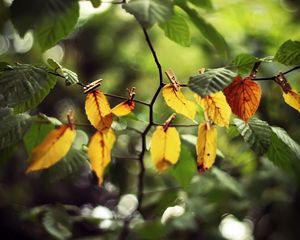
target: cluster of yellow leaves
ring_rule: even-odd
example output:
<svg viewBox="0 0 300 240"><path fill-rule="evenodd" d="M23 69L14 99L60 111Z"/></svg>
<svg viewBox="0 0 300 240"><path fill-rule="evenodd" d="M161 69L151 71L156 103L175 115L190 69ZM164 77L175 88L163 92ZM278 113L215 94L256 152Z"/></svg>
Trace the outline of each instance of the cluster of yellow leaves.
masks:
<svg viewBox="0 0 300 240"><path fill-rule="evenodd" d="M85 109L87 117L90 122L95 128L97 131L91 138L88 147L88 156L90 160L92 170L97 174L99 186L103 181L104 170L111 161L111 151L116 138L114 133L111 127L113 119L113 114L119 117L129 114L134 108L135 104L132 98L121 103L112 109L111 108L103 92L96 90L92 90L87 92L85 104ZM50 132L40 144L33 149L30 159L30 162L26 172L30 172L47 168L53 165L63 158L67 154L71 147L76 135L76 132L74 128L74 123L71 123L62 125L58 128Z"/></svg>
<svg viewBox="0 0 300 240"><path fill-rule="evenodd" d="M215 127L211 123L221 126L228 127L231 114L231 110L223 93L221 91L202 98L196 94L195 98L197 103L200 104L204 111L206 118L206 123L199 125L198 138L196 146L198 167L200 171L204 171L210 168L213 164L216 157L217 143L217 132ZM168 127L168 119L164 126L157 127L153 135L150 149L152 160L157 170L161 172L168 168L171 165L176 164L179 158L180 150L180 138L177 130L173 127ZM167 75L171 83L164 86L162 92L167 105L174 110L192 120L194 120L196 112L196 106L194 102L187 100L181 91L180 85L175 76L171 73L167 72Z"/></svg>

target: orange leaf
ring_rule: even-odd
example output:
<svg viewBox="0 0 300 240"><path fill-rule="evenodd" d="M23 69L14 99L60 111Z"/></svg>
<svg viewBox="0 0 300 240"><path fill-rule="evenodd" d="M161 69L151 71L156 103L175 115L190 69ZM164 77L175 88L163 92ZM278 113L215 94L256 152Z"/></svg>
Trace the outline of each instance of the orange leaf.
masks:
<svg viewBox="0 0 300 240"><path fill-rule="evenodd" d="M102 132L97 131L92 137L89 144L88 149L88 157L89 157L92 169L96 174L98 178L98 182L100 186L103 182L103 179L104 171L108 164L110 163L111 159L111 150L115 141L115 136L111 128L109 130Z"/></svg>
<svg viewBox="0 0 300 240"><path fill-rule="evenodd" d="M224 93L227 101L231 108L232 112L237 115L246 122L252 117L257 110L259 106L261 95L261 89L259 85L250 78L243 79L241 76L237 76L231 84L224 89Z"/></svg>
<svg viewBox="0 0 300 240"><path fill-rule="evenodd" d="M29 165L26 171L27 173L33 171L39 170L50 167L63 158L68 152L76 135L76 131L68 125L61 125L60 127L51 131L42 142L42 143L35 147L32 152Z"/></svg>
<svg viewBox="0 0 300 240"><path fill-rule="evenodd" d="M215 160L216 156L217 144L217 133L216 129L212 126L207 124L208 123L204 123L199 126L198 131L198 135L196 148L197 154L197 162L198 168L200 172L205 171L210 168L213 164Z"/></svg>
<svg viewBox="0 0 300 240"><path fill-rule="evenodd" d="M151 144L150 152L151 152L152 161L157 169L157 170L161 172L165 170L171 165L173 165L178 161L180 152L180 138L176 128L172 127L168 127L166 131L165 131L163 126L158 126L155 131L152 137Z"/></svg>
<svg viewBox="0 0 300 240"><path fill-rule="evenodd" d="M220 126L226 126L226 128L229 124L230 117L231 113L231 109L227 102L225 97L223 93L222 92L219 92L212 94L202 98L200 96L196 95L196 99L202 107L206 113L209 119L213 121L215 123Z"/></svg>
<svg viewBox="0 0 300 240"><path fill-rule="evenodd" d="M90 92L89 92L86 97L85 105L85 109L87 116L87 117L93 126L99 131L101 131L110 128L110 127L112 123L112 115L110 106L105 96L101 91L95 90Z"/></svg>
<svg viewBox="0 0 300 240"><path fill-rule="evenodd" d="M285 102L289 105L295 109L300 113L300 97L299 92L295 91L297 90L290 89L292 90L288 90L287 93L283 92L283 97Z"/></svg>
<svg viewBox="0 0 300 240"><path fill-rule="evenodd" d="M182 114L187 117L193 120L195 116L196 112L196 108L194 102L187 100L183 94L182 94L180 86L174 87L175 86L171 84L167 84L163 87L162 92L163 96L168 106L170 107L178 113Z"/></svg>
<svg viewBox="0 0 300 240"><path fill-rule="evenodd" d="M112 109L112 113L117 116L119 117L124 116L128 114L134 110L135 106L135 105L134 101L128 100L125 101L119 104Z"/></svg>

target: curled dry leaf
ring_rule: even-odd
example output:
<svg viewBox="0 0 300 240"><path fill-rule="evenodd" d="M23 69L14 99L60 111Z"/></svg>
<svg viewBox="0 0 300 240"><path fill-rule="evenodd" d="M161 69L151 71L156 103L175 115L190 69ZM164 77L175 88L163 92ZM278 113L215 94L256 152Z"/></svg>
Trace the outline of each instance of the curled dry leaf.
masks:
<svg viewBox="0 0 300 240"><path fill-rule="evenodd" d="M111 150L115 141L116 140L115 135L112 129L108 129L110 130L100 132L98 131L92 136L90 142L88 146L88 155L91 165L92 170L97 174L99 186L103 183L103 179L104 171L108 164L110 163L111 159Z"/></svg>
<svg viewBox="0 0 300 240"><path fill-rule="evenodd" d="M176 129L177 128L172 127L168 127L165 132L165 130L163 126L158 126L155 131L152 137L150 150L152 161L154 164L157 170L161 172L167 169L169 165L174 165L178 161L180 153L180 139L179 134Z"/></svg>
<svg viewBox="0 0 300 240"><path fill-rule="evenodd" d="M261 90L260 86L249 77L243 79L241 76L237 76L231 84L224 89L224 93L226 97L228 103L231 108L232 112L238 116L246 122L252 117L257 110L259 106L261 97Z"/></svg>
<svg viewBox="0 0 300 240"><path fill-rule="evenodd" d="M196 147L197 155L197 163L199 172L201 172L205 171L210 168L213 164L215 160L216 156L217 144L217 133L216 128L206 123L202 123L204 124L199 125L197 143Z"/></svg>
<svg viewBox="0 0 300 240"><path fill-rule="evenodd" d="M288 93L283 92L283 96L284 100L287 104L295 109L300 113L300 97L299 92L298 92L295 90L291 89L286 92Z"/></svg>
<svg viewBox="0 0 300 240"><path fill-rule="evenodd" d="M193 120L195 116L196 112L196 108L194 102L187 100L183 94L182 94L180 86L175 86L171 84L167 84L163 87L162 92L163 96L168 106L170 107L178 113L182 114L187 117Z"/></svg>
<svg viewBox="0 0 300 240"><path fill-rule="evenodd" d="M135 104L133 100L127 100L123 102L122 102L113 108L112 111L113 114L119 117L124 116L128 114L134 110L135 106Z"/></svg>
<svg viewBox="0 0 300 240"><path fill-rule="evenodd" d="M67 154L70 149L76 134L75 128L74 130L68 125L64 124L58 128L51 131L42 142L42 143L35 147L32 152L30 159L29 165L26 171L27 173L33 171L44 169L49 167L53 165L60 160Z"/></svg>
<svg viewBox="0 0 300 240"><path fill-rule="evenodd" d="M216 124L220 126L224 126L228 127L230 119L231 111L231 109L227 102L225 97L223 93L222 92L218 92L207 96L203 98L197 95L195 95L196 100L202 107L206 113L208 118L214 122Z"/></svg>
<svg viewBox="0 0 300 240"><path fill-rule="evenodd" d="M88 119L95 128L99 131L109 129L112 123L112 115L110 105L102 91L94 90L88 93L87 94L85 104L85 108L86 114Z"/></svg>

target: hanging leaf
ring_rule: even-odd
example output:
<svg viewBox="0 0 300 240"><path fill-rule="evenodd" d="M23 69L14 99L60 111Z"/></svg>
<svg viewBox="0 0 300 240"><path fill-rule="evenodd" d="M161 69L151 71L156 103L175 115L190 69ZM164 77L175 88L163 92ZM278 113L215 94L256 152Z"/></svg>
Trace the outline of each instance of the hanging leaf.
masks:
<svg viewBox="0 0 300 240"><path fill-rule="evenodd" d="M38 26L35 35L38 42L43 52L44 51L56 45L59 41L68 36L74 29L76 24L79 17L79 5L78 1L69 1L70 2L69 6L62 9L61 7L55 14L50 17L46 18L43 23ZM62 3L56 3L61 4Z"/></svg>
<svg viewBox="0 0 300 240"><path fill-rule="evenodd" d="M155 131L152 137L150 150L152 161L158 171L161 172L167 169L170 165L174 165L178 161L180 152L180 143L181 145L179 134L176 129L177 128L172 127L168 127L165 132L165 130L163 126L158 126Z"/></svg>
<svg viewBox="0 0 300 240"><path fill-rule="evenodd" d="M102 186L103 180L104 170L110 162L111 160L111 150L115 141L115 136L112 130L113 129L110 129L104 132L96 132L92 137L88 146L88 156L90 160L92 170L95 172L98 178L98 184Z"/></svg>
<svg viewBox="0 0 300 240"><path fill-rule="evenodd" d="M49 58L50 59L47 59L48 64L49 64L54 72L62 76L65 80L66 87L67 86L73 85L79 83L78 77L77 74L68 69L64 68L57 62L53 59Z"/></svg>
<svg viewBox="0 0 300 240"><path fill-rule="evenodd" d="M101 131L110 128L112 123L112 115L110 105L102 91L94 90L86 94L85 107L86 114L88 119L95 128L99 131Z"/></svg>
<svg viewBox="0 0 300 240"><path fill-rule="evenodd" d="M46 122L42 122L43 120L43 118L39 116L36 116L32 118L33 123L30 128L25 134L23 139L26 150L29 155L35 147L40 143L41 143L44 138L46 137L49 132L55 128L55 125L50 122L44 121Z"/></svg>
<svg viewBox="0 0 300 240"><path fill-rule="evenodd" d="M271 133L272 135L271 129L267 122L261 120L256 118L253 118L247 123L239 119L235 118L234 120L233 118L233 122L237 127L237 129L240 133L244 139L245 142L248 143L253 150L255 152L259 155L263 155L268 149L271 142Z"/></svg>
<svg viewBox="0 0 300 240"><path fill-rule="evenodd" d="M178 113L182 114L187 117L193 120L195 117L196 112L196 108L195 104L191 101L187 100L183 94L182 94L180 86L176 87L173 87L175 86L171 84L167 84L163 87L162 92L163 96L168 106L170 107Z"/></svg>
<svg viewBox="0 0 300 240"><path fill-rule="evenodd" d="M206 21L206 19L198 14L198 12L194 9L189 7L186 1L176 1L175 3L182 9L186 12L195 26L202 34L215 48L218 52L219 53L225 57L227 57L228 53L228 46L224 38L216 29L213 25Z"/></svg>
<svg viewBox="0 0 300 240"><path fill-rule="evenodd" d="M186 47L190 46L191 42L190 31L189 27L185 20L185 18L177 14L174 14L168 21L163 24L159 24L160 28L164 31L166 37L167 37L171 40L185 47Z"/></svg>
<svg viewBox="0 0 300 240"><path fill-rule="evenodd" d="M300 64L300 42L298 41L296 41L288 40L280 46L275 55L274 60L279 62L287 66Z"/></svg>
<svg viewBox="0 0 300 240"><path fill-rule="evenodd" d="M248 74L251 70L253 67L255 63L260 61L261 60L252 55L248 54L241 54L237 56L236 57L232 63L237 69L240 75L241 74Z"/></svg>
<svg viewBox="0 0 300 240"><path fill-rule="evenodd" d="M34 148L31 154L29 165L26 171L27 173L33 171L40 170L46 168L48 168L53 165L64 157L69 151L75 137L76 133L75 129L68 125L64 124L59 127L59 128L52 130L40 144Z"/></svg>
<svg viewBox="0 0 300 240"><path fill-rule="evenodd" d="M196 95L196 98L199 103L202 107L206 113L209 119L213 121L216 124L220 126L224 126L228 127L230 118L231 112L230 106L229 106L223 93L222 92L218 92L207 96L201 99L200 97Z"/></svg>
<svg viewBox="0 0 300 240"><path fill-rule="evenodd" d="M233 113L237 115L246 122L252 117L259 107L261 95L261 89L259 85L255 82L249 78L244 79L240 76L236 76L234 80L229 86L224 89L224 93L227 101L230 106Z"/></svg>
<svg viewBox="0 0 300 240"><path fill-rule="evenodd" d="M197 154L197 163L199 172L202 172L207 170L212 167L216 157L217 147L217 132L215 128L212 125L208 126L208 124L204 123L200 125L199 126L198 131L198 135L196 148Z"/></svg>
<svg viewBox="0 0 300 240"><path fill-rule="evenodd" d="M158 0L131 0L131 1L121 6L129 13L135 16L136 19L145 27L150 27L156 23L163 23L169 19L172 16L173 12L173 6L171 1L167 0L162 1Z"/></svg>
<svg viewBox="0 0 300 240"><path fill-rule="evenodd" d="M25 64L16 64L18 65L8 67L0 70L0 106L5 107L13 107L15 112L23 112L33 108L40 104L54 86L56 83L57 78L48 74L47 69L33 66Z"/></svg>
<svg viewBox="0 0 300 240"><path fill-rule="evenodd" d="M210 94L215 93L221 91L227 86L229 85L232 80L232 79L236 74L229 70L224 68L217 68L215 69L207 69L205 72L195 76L190 77L189 84L188 82L188 87L193 91L202 97L204 97Z"/></svg>
<svg viewBox="0 0 300 240"><path fill-rule="evenodd" d="M283 97L285 102L289 105L295 109L300 113L300 96L299 92L295 91L297 90L290 89L292 90L287 91L287 93L283 92Z"/></svg>
<svg viewBox="0 0 300 240"><path fill-rule="evenodd" d="M0 128L0 149L3 149L12 145L20 141L30 127L32 121L29 115L27 114L20 114L14 115L12 114L12 110L7 108L3 108L5 109L0 109L1 111L0 119L1 123Z"/></svg>
<svg viewBox="0 0 300 240"><path fill-rule="evenodd" d="M135 107L135 105L134 101L128 100L125 101L119 104L112 109L112 113L117 116L119 117L127 115L133 111Z"/></svg>

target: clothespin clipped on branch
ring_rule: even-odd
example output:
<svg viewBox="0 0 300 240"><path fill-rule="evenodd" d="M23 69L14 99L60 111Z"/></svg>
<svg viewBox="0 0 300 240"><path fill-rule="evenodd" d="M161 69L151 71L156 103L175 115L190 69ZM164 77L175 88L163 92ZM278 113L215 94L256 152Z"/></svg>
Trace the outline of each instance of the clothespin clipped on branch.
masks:
<svg viewBox="0 0 300 240"><path fill-rule="evenodd" d="M282 90L286 93L292 89L286 78L281 71L275 78L275 82L281 86Z"/></svg>
<svg viewBox="0 0 300 240"><path fill-rule="evenodd" d="M84 93L86 94L92 91L98 87L101 86L102 79L97 79L99 80L96 80L89 84L83 87Z"/></svg>
<svg viewBox="0 0 300 240"><path fill-rule="evenodd" d="M176 117L176 113L173 113L165 122L163 126L164 131L166 132L172 122Z"/></svg>

